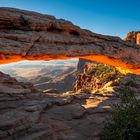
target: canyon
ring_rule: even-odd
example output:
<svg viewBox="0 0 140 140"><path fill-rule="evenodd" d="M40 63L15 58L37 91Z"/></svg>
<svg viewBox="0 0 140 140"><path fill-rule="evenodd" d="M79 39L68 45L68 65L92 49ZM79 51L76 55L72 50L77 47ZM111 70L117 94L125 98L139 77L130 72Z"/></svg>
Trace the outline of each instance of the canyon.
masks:
<svg viewBox="0 0 140 140"><path fill-rule="evenodd" d="M125 89L130 88L134 92L137 99L140 100L140 75L140 62L139 32L129 32L124 41L118 37L105 36L81 29L70 22L62 19L57 19L53 16L45 15L34 12L10 8L0 8L0 64L5 64L13 62L17 62L23 60L53 60L73 58L80 58L77 68L78 77L77 78L74 91L59 93L54 90L46 90L42 92L35 87L32 83L19 81L8 75L1 72L0 73L0 140L82 140L100 140L104 126L104 122L108 120L113 110L113 105L117 104L121 101L118 95L119 89L123 87ZM119 67L130 72L123 72ZM104 64L99 64L98 62L106 63Z"/></svg>
<svg viewBox="0 0 140 140"><path fill-rule="evenodd" d="M0 65L0 71L6 74L8 74L12 77L16 78L18 81L23 82L28 82L33 83L33 85L42 91L52 89L58 90L56 91L60 92L64 92L73 90L74 82L76 78L77 68L78 59L71 59L69 60L60 60L54 61L56 60L46 61L22 61L14 63Z"/></svg>

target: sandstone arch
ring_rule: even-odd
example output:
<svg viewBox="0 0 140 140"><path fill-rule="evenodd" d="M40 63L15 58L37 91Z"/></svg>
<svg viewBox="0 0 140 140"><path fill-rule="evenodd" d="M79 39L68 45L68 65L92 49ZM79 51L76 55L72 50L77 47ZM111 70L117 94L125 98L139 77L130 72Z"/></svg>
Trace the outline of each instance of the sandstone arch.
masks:
<svg viewBox="0 0 140 140"><path fill-rule="evenodd" d="M63 59L79 57L77 58L83 58L117 66L121 67L125 69L131 70L133 73L140 74L140 48L134 43L127 42L122 40L118 37L106 36L90 32L91 31L81 29L77 26L73 25L71 22L60 19L56 19L55 17L27 11L9 8L0 8L0 64L14 62L22 60L42 60Z"/></svg>

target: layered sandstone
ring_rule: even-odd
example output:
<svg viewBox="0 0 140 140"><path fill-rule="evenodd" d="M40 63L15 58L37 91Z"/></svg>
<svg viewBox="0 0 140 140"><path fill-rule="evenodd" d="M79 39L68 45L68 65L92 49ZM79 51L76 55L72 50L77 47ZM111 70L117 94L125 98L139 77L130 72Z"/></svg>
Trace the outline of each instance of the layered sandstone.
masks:
<svg viewBox="0 0 140 140"><path fill-rule="evenodd" d="M21 83L7 75L0 73L1 78L0 81L0 139L3 140L46 140L89 140L93 139L95 140L99 140L102 130L105 119L109 115L112 110L111 103L114 102L114 103L118 101L118 98L110 94L110 96L106 95L102 96L98 95L90 94L86 92L75 93L71 92L72 93L57 94L55 90L53 91L41 93L38 91L30 84Z"/></svg>
<svg viewBox="0 0 140 140"><path fill-rule="evenodd" d="M60 19L56 19L55 17L27 11L9 8L0 8L0 63L8 63L27 59L30 60L43 60L60 59L64 59L78 57L113 65L115 66L119 66L125 69L129 69L135 73L140 73L140 48L136 44L128 42L123 41L118 37L106 36L98 34L85 30L81 29L77 26L73 25L71 22Z"/></svg>
<svg viewBox="0 0 140 140"><path fill-rule="evenodd" d="M129 32L125 38L125 40L130 42L135 43L139 45L140 45L140 31L131 31L133 32Z"/></svg>

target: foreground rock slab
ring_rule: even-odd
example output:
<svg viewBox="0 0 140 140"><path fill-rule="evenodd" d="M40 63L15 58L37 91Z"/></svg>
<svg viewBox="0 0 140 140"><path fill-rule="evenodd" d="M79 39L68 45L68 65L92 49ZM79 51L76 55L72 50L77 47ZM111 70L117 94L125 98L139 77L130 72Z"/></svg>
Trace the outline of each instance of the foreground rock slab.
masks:
<svg viewBox="0 0 140 140"><path fill-rule="evenodd" d="M135 73L140 74L140 47L134 43L128 42L122 40L118 37L106 36L90 32L91 31L81 29L77 26L73 25L71 22L61 19L57 19L53 16L45 15L34 12L9 8L0 8L0 64L14 62L28 59L29 60L43 60L62 59L75 58L75 57L79 58L83 58L112 65L121 67L124 69L128 69Z"/></svg>
<svg viewBox="0 0 140 140"><path fill-rule="evenodd" d="M7 75L0 73L1 77L0 82L0 86L6 89L0 89L0 139L3 140L46 140L60 140L58 139L65 140L88 140L93 139L98 140L100 137L103 125L106 118L110 114L111 110L110 102L118 99L111 96L108 102L108 97L105 96L103 97L98 96L87 93L75 93L71 92L65 93L41 93L38 91L30 84L21 83ZM106 106L109 106L109 109L105 109Z"/></svg>
<svg viewBox="0 0 140 140"><path fill-rule="evenodd" d="M111 114L112 110L113 110L112 105L117 103L120 101L118 97L114 93L107 91L103 94L99 93L92 94L83 90L77 92L55 93L41 93L34 88L32 84L22 83L7 75L0 73L1 78L0 79L0 87L5 87L5 89L0 90L0 139L3 140L64 140L99 140L101 136L103 127L104 127L104 123ZM139 84L140 86L140 77L133 75L127 75L120 81L120 85L126 85L127 79L135 79L135 86L131 87L135 93L138 100L140 99Z"/></svg>

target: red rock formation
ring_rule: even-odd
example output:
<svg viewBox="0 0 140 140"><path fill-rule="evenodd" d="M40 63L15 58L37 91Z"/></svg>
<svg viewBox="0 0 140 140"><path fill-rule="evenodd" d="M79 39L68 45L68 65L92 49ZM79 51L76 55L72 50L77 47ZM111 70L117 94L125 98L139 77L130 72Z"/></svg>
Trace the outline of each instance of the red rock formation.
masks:
<svg viewBox="0 0 140 140"><path fill-rule="evenodd" d="M138 33L137 34L137 40L136 42L139 46L140 44L140 32Z"/></svg>
<svg viewBox="0 0 140 140"><path fill-rule="evenodd" d="M83 30L69 22L61 19L57 19L51 16L27 11L9 8L0 8L0 64L14 62L27 59L30 60L43 60L60 59L64 59L77 57L91 60L108 64L115 66L119 66L125 69L128 69L136 73L140 74L140 48L136 45L132 43L126 42L117 37L106 36L93 33L87 30Z"/></svg>
<svg viewBox="0 0 140 140"><path fill-rule="evenodd" d="M85 90L89 91L89 92L93 93L101 91L103 92L107 87L113 87L113 85L114 83L118 85L117 81L119 81L118 79L124 76L119 70L112 66L99 63L90 62L86 62L84 66L83 73L81 73L77 75L77 79L75 83L74 91Z"/></svg>
<svg viewBox="0 0 140 140"><path fill-rule="evenodd" d="M135 32L133 31L131 32L129 32L126 37L125 40L130 42L135 43L139 45L140 45L140 31Z"/></svg>

